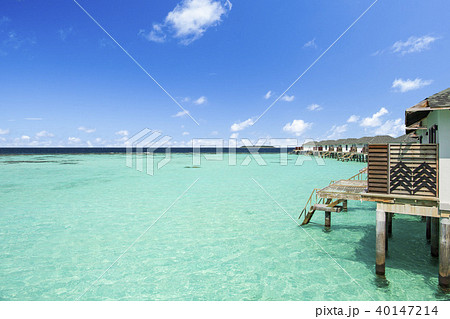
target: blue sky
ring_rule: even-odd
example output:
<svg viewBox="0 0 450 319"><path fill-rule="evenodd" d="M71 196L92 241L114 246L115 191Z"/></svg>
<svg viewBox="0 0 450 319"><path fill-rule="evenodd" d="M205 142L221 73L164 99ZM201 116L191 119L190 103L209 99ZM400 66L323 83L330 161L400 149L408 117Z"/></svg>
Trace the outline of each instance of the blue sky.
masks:
<svg viewBox="0 0 450 319"><path fill-rule="evenodd" d="M377 134L402 135L404 110L427 97L450 86L450 34L450 2L443 0L379 1L330 48L287 93L274 104L278 97L372 4L375 0L319 0L315 1L173 0L160 1L76 0L164 89L166 93L72 0L1 0L0 8L0 146L83 146L122 145L127 138L146 127L172 137L173 145L188 145L192 138L296 138L300 143L307 138L317 139L355 137ZM272 104L271 108L258 120L259 116Z"/></svg>

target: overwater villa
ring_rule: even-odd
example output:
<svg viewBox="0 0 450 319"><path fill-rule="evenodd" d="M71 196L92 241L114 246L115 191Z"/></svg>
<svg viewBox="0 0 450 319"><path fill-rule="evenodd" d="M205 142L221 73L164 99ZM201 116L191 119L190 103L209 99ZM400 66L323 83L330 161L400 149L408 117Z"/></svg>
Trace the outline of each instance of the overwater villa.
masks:
<svg viewBox="0 0 450 319"><path fill-rule="evenodd" d="M325 226L330 227L331 213L346 210L348 200L372 201L377 203L376 216L376 274L385 276L385 260L388 236L392 231L392 214L403 214L421 216L427 220L426 237L430 239L431 254L439 258L439 285L444 288L450 288L450 142L450 88L429 97L405 111L406 132L410 134L397 139L385 137L368 138L318 142L317 145L323 145L325 150L335 148L342 152L348 151L349 147L364 152L367 145L368 167L349 179L337 181L322 189L314 190L299 217L304 219L302 225L308 224L316 210L325 211Z"/></svg>
<svg viewBox="0 0 450 319"><path fill-rule="evenodd" d="M304 143L301 147L297 147L293 152L297 154L310 154L315 153L323 157L328 158L326 157L334 158L345 161L354 160L367 162L368 146L369 144L390 143L419 143L418 139L409 134L406 134L397 138L394 138L388 135L382 135L369 137L341 139L335 140L311 141Z"/></svg>

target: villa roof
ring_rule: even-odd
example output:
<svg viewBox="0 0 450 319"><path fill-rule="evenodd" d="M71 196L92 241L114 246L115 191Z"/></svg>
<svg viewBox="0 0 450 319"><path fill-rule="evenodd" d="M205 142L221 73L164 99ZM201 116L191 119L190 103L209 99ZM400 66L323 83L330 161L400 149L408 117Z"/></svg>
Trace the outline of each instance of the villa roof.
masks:
<svg viewBox="0 0 450 319"><path fill-rule="evenodd" d="M411 136L413 135L411 134L406 134L399 137L395 138L394 142L397 143L408 143L406 144L414 143L418 143L417 135L416 137Z"/></svg>
<svg viewBox="0 0 450 319"><path fill-rule="evenodd" d="M412 107L408 108L405 112L405 124L407 128L407 133L413 132L419 128L418 122L427 117L430 112L435 110L439 110L450 109L450 88L448 88L431 96L425 99Z"/></svg>
<svg viewBox="0 0 450 319"><path fill-rule="evenodd" d="M396 139L388 135L381 135L379 136L369 137L367 138L367 142L363 144L370 144L387 143L391 143Z"/></svg>
<svg viewBox="0 0 450 319"><path fill-rule="evenodd" d="M368 137L356 138L352 138L333 140L325 140L318 142L317 141L317 145L349 145L356 144L363 145L371 143L393 143L395 139L393 137L386 135L381 135L379 136Z"/></svg>

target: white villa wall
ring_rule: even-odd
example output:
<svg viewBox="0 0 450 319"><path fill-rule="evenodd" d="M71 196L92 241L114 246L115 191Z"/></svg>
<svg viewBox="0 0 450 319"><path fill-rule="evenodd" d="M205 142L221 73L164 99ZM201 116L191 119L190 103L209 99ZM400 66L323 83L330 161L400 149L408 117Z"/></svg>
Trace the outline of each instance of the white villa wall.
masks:
<svg viewBox="0 0 450 319"><path fill-rule="evenodd" d="M357 149L357 152L360 153L361 153L364 147L364 145L362 144L358 144L356 145Z"/></svg>
<svg viewBox="0 0 450 319"><path fill-rule="evenodd" d="M437 142L439 145L439 189L440 209L443 210L450 211L450 111L446 110L431 111L427 118L422 121L422 126L429 128L436 124L438 125L437 136ZM428 130L421 130L416 133L422 137L422 144L429 144L429 135L426 134Z"/></svg>
<svg viewBox="0 0 450 319"><path fill-rule="evenodd" d="M313 151L313 148L316 146L313 144L304 144L303 146L303 150L308 151Z"/></svg>
<svg viewBox="0 0 450 319"><path fill-rule="evenodd" d="M436 113L437 122L438 126L437 135L439 146L439 187L440 209L450 211L450 110L441 110L439 111L435 111L430 113Z"/></svg>

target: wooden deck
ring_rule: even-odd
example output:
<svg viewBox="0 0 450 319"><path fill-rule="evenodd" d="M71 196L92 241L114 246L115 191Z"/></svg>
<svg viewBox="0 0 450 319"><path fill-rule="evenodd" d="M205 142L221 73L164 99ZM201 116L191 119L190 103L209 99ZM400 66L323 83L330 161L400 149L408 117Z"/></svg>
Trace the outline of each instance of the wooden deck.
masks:
<svg viewBox="0 0 450 319"><path fill-rule="evenodd" d="M367 193L367 180L339 180L322 189L317 191L318 196L321 198L345 199L348 200L362 200L362 194Z"/></svg>
<svg viewBox="0 0 450 319"><path fill-rule="evenodd" d="M418 195L389 194L369 193L367 180L339 180L322 189L317 190L317 197L322 199L349 200L370 201L377 202L380 209L382 208L385 211L413 215L436 217L446 217L439 213L438 206L439 199L435 197L422 196ZM317 209L321 211L325 209Z"/></svg>

